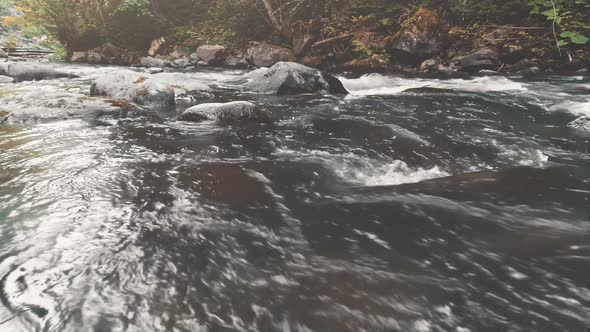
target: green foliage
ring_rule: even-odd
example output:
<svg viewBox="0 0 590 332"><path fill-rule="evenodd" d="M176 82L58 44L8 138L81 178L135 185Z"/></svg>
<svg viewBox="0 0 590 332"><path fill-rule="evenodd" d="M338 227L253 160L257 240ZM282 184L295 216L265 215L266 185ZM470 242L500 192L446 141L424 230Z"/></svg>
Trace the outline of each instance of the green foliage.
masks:
<svg viewBox="0 0 590 332"><path fill-rule="evenodd" d="M324 39L355 31L379 31L385 34L392 34L401 28L411 26L417 18L413 15L418 8L426 6L442 11L451 24L467 25L478 24L551 25L555 24L555 36L560 47L575 47L588 43L589 32L590 0L373 0L42 0L12 0L25 8L28 17L43 26L59 40L69 52L91 48L108 41L120 46L145 51L153 38L164 36L170 41L190 47L211 43L219 43L230 47L242 47L253 40L271 40L289 45L293 36L291 29L294 23L304 24L317 39ZM354 51L362 56L367 57L377 52L371 45L354 44ZM0 12L3 7L9 0L0 0Z"/></svg>
<svg viewBox="0 0 590 332"><path fill-rule="evenodd" d="M11 4L10 3L8 0L0 0L0 16L6 15L8 13L8 9L9 9Z"/></svg>
<svg viewBox="0 0 590 332"><path fill-rule="evenodd" d="M560 49L569 45L584 45L588 43L589 39L586 35L590 29L588 25L588 19L590 16L590 0L530 0L532 7L531 13L538 16L543 17L547 20L552 22L553 32L557 48ZM560 34L557 30L561 30Z"/></svg>

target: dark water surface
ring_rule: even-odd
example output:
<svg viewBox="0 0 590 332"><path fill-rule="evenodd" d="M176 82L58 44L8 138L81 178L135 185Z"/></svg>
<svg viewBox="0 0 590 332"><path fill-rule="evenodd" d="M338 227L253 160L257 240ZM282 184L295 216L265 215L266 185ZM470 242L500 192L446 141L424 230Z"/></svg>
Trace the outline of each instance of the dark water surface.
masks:
<svg viewBox="0 0 590 332"><path fill-rule="evenodd" d="M539 331L586 331L590 325L590 134L566 127L577 115L590 114L590 79L581 77L551 77L535 80L495 77L445 81L401 78L372 75L343 81L353 94L347 97L310 95L285 97L253 95L231 83L249 77L238 71L195 73L193 78L211 86L218 100L251 100L270 109L276 125L219 126L212 123L177 122L173 111L160 121L143 118L88 121L69 119L0 126L0 331ZM0 103L7 107L60 109L56 94L87 93L92 77L118 68L66 67L83 78L79 79L0 85Z"/></svg>

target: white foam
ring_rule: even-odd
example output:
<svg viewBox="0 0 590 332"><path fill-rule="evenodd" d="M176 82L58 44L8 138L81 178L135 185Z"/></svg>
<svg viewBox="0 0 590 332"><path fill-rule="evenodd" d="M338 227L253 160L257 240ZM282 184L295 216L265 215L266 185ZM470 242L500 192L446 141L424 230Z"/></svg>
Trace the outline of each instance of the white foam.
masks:
<svg viewBox="0 0 590 332"><path fill-rule="evenodd" d="M346 89L354 96L381 95L393 95L401 93L409 89L427 87L443 89L450 89L459 91L482 92L513 91L527 91L526 84L513 81L505 77L479 77L471 79L453 79L447 80L431 79L409 78L390 76L386 76L378 74L370 74L354 79L339 77Z"/></svg>
<svg viewBox="0 0 590 332"><path fill-rule="evenodd" d="M283 156L292 156L307 160L314 159L332 169L336 175L348 182L364 186L385 186L419 182L435 178L448 177L450 174L443 170L438 165L431 168L414 168L410 167L404 162L400 160L383 161L379 161L349 153L333 154L329 152L316 150L301 151L285 150L279 149L276 153Z"/></svg>

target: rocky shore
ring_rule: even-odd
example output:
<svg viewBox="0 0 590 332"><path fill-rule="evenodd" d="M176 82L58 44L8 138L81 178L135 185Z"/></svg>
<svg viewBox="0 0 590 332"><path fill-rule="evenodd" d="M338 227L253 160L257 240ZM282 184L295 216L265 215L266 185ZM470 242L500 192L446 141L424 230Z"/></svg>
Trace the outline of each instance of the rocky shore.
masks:
<svg viewBox="0 0 590 332"><path fill-rule="evenodd" d="M246 67L269 67L279 62L297 62L310 67L339 72L344 71L361 72L400 73L408 75L427 75L445 77L462 77L475 74L508 74L531 75L543 73L587 73L590 62L588 47L560 53L550 36L549 28L537 27L493 26L451 27L433 10L421 9L414 17L418 17L391 36L377 31L359 31L302 45L294 39L294 45L279 45L269 42L251 42L248 47L239 49L223 45L203 45L195 49L190 49L167 42L165 37L154 39L149 49L144 52L133 51L108 43L87 51L74 52L68 60L75 63L109 64L155 68L186 68L199 66Z"/></svg>

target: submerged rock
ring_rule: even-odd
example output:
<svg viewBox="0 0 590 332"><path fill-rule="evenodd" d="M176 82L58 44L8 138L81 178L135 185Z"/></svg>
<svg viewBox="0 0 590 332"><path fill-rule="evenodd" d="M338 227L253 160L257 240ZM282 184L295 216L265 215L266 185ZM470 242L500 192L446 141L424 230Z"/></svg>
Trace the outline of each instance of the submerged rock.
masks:
<svg viewBox="0 0 590 332"><path fill-rule="evenodd" d="M0 75L0 83L14 83L15 81L15 79L11 77L7 76Z"/></svg>
<svg viewBox="0 0 590 332"><path fill-rule="evenodd" d="M247 50L247 60L252 64L259 67L269 67L279 62L287 61L295 61L296 57L292 51L286 48L266 43L256 43Z"/></svg>
<svg viewBox="0 0 590 332"><path fill-rule="evenodd" d="M272 67L262 76L256 78L247 84L247 88L255 92L261 93L288 94L293 94L314 93L324 91L334 94L348 94L348 92L337 78L329 74L322 73L316 69L299 64L290 62L279 62Z"/></svg>
<svg viewBox="0 0 590 332"><path fill-rule="evenodd" d="M93 98L80 93L61 91L60 92L39 90L16 94L10 94L0 99L0 103L7 111L0 111L0 122L13 123L24 123L53 121L67 119L73 119L94 120L100 117L108 116L117 118L131 116L142 113L142 109L135 105L114 100L107 100L100 98Z"/></svg>
<svg viewBox="0 0 590 332"><path fill-rule="evenodd" d="M569 127L582 130L589 131L590 131L590 116L582 116L568 124Z"/></svg>
<svg viewBox="0 0 590 332"><path fill-rule="evenodd" d="M214 120L223 123L241 123L251 121L265 123L270 123L271 121L270 114L256 105L250 102L240 101L224 103L210 103L197 105L188 109L182 113L179 120L197 122L209 120Z"/></svg>
<svg viewBox="0 0 590 332"><path fill-rule="evenodd" d="M206 62L211 65L219 65L223 63L225 56L225 47L221 45L205 45L197 48L196 53L198 58Z"/></svg>
<svg viewBox="0 0 590 332"><path fill-rule="evenodd" d="M16 82L26 81L41 80L61 78L72 78L77 76L71 74L59 71L48 65L35 64L29 63L4 63L0 65L0 75L12 77Z"/></svg>

